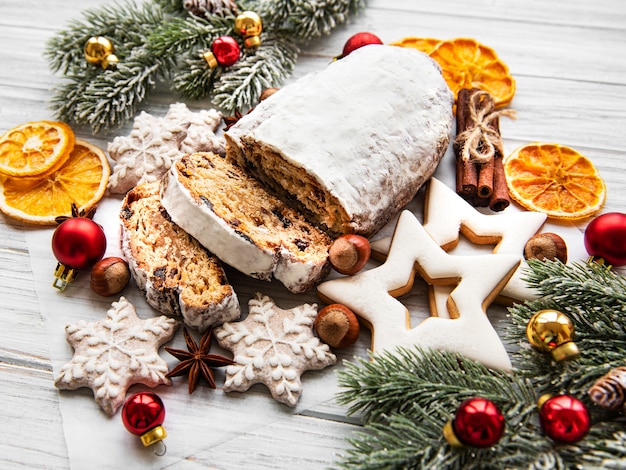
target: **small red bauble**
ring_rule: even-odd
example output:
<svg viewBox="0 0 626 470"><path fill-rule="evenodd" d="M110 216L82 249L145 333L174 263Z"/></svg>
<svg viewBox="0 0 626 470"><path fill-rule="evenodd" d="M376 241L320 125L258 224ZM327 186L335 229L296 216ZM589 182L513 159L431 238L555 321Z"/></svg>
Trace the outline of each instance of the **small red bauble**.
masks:
<svg viewBox="0 0 626 470"><path fill-rule="evenodd" d="M598 258L602 258L609 264L615 266L621 266L626 265L626 214L615 212L601 215L592 220L585 230L584 237L585 248L590 255Z"/></svg>
<svg viewBox="0 0 626 470"><path fill-rule="evenodd" d="M575 443L582 439L587 433L590 427L590 418L587 410L584 404L576 398L566 395L560 395L552 397L547 396L539 399L539 413L541 428L546 435L553 440L562 443Z"/></svg>
<svg viewBox="0 0 626 470"><path fill-rule="evenodd" d="M342 54L339 58L342 58L348 55L355 50L364 46L369 45L376 44L380 45L383 44L382 40L377 36L371 33L367 32L359 32L349 38L345 44L343 49Z"/></svg>
<svg viewBox="0 0 626 470"><path fill-rule="evenodd" d="M106 250L106 238L102 227L90 219L82 217L68 219L61 223L54 232L52 239L52 251L57 260L62 264L68 267L79 270L88 270L103 257Z"/></svg>
<svg viewBox="0 0 626 470"><path fill-rule="evenodd" d="M165 429L162 426L165 416L165 408L163 403L159 396L152 392L138 392L128 398L125 403L122 410L122 420L124 425L129 432L140 437L144 446L148 446L161 441L167 436Z"/></svg>
<svg viewBox="0 0 626 470"><path fill-rule="evenodd" d="M211 50L219 64L224 67L230 67L236 63L240 56L240 47L237 41L233 38L229 36L220 36L213 41L211 48Z"/></svg>
<svg viewBox="0 0 626 470"><path fill-rule="evenodd" d="M444 435L450 444L456 447L461 447L465 445L475 447L489 447L496 444L500 439L504 433L505 425L504 416L498 407L490 400L478 397L464 401L459 407L453 420L447 424L444 430Z"/></svg>

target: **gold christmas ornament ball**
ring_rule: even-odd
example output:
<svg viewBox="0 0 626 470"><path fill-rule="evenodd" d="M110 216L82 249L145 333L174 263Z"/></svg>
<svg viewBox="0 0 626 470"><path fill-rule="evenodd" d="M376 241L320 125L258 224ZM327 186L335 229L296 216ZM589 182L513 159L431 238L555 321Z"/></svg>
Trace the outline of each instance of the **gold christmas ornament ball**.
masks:
<svg viewBox="0 0 626 470"><path fill-rule="evenodd" d="M580 353L577 346L573 341L574 333L574 326L570 319L566 315L559 311L551 309L547 309L536 312L529 321L526 329L527 337L531 345L542 352L549 352L555 361L560 362L566 360L571 360L577 358Z"/></svg>
<svg viewBox="0 0 626 470"><path fill-rule="evenodd" d="M84 55L89 64L100 65L105 69L114 65L120 61L114 54L114 45L109 39L103 36L95 36L88 39L84 46Z"/></svg>
<svg viewBox="0 0 626 470"><path fill-rule="evenodd" d="M262 21L260 17L257 13L250 11L244 11L236 17L234 29L244 38L244 43L245 47L256 47L260 45L260 35L262 31Z"/></svg>

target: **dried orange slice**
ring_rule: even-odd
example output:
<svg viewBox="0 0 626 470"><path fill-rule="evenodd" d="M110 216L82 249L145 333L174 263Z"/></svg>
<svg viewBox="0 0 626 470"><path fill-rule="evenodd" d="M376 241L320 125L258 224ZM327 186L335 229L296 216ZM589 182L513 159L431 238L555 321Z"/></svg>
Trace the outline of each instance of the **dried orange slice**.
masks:
<svg viewBox="0 0 626 470"><path fill-rule="evenodd" d="M87 142L76 140L74 147L67 161L57 169L45 175L37 177L22 177L0 176L0 210L9 216L25 222L43 225L53 225L57 216L71 216L73 203L80 210L87 211L103 197L110 174L110 168L106 155L100 148Z"/></svg>
<svg viewBox="0 0 626 470"><path fill-rule="evenodd" d="M603 206L606 195L606 186L592 162L575 150L559 144L547 143L536 143L519 147L505 159L504 166L507 184L512 199L527 209L545 213L551 218L575 220L586 218L598 212Z"/></svg>
<svg viewBox="0 0 626 470"><path fill-rule="evenodd" d="M49 121L26 122L9 130L0 137L0 173L11 176L35 176L43 174L68 159L75 142L74 132L66 123Z"/></svg>
<svg viewBox="0 0 626 470"><path fill-rule="evenodd" d="M442 41L428 54L441 66L443 75L448 85L453 92L456 99L459 90L463 88L478 88L488 92L492 95L496 107L501 107L509 103L515 94L516 84L506 64L500 60L494 50L472 39L466 38L457 38L450 40Z"/></svg>
<svg viewBox="0 0 626 470"><path fill-rule="evenodd" d="M413 48L417 49L429 55L443 40L431 38L407 37L392 43L389 45L395 46Z"/></svg>

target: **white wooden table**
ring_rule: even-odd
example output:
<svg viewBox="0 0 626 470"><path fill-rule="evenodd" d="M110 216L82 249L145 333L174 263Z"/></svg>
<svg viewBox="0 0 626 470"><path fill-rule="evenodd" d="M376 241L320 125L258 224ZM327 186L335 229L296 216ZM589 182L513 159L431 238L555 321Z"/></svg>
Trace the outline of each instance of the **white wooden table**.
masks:
<svg viewBox="0 0 626 470"><path fill-rule="evenodd" d="M304 391L300 405L292 410L273 401L263 386L255 386L249 393L231 395L202 386L190 397L183 379L176 379L174 386L157 389L167 407L168 453L160 458L148 454L122 427L118 416L108 420L97 408L88 391L58 393L53 384L54 370L72 357L56 318L46 317L54 302L69 306L68 318L103 318L107 304L90 293L81 282L62 297L45 286L47 274L41 267L55 262L47 245L51 229L34 228L0 216L0 234L0 468L251 468L324 468L336 461L336 454L349 447L343 439L359 428L332 400L337 389L335 373L341 366L303 375ZM626 212L626 163L624 133L626 126L626 3L620 0L517 0L414 0L371 0L366 10L349 24L304 50L292 79L323 67L340 52L346 39L357 31L371 31L388 43L409 36L447 38L472 37L494 48L508 65L517 81L517 93L511 106L519 112L517 121L502 120L502 130L506 151L532 141L556 142L574 147L595 161L608 186L608 197L604 211ZM46 40L84 9L101 5L98 0L29 0L12 2L0 0L0 132L26 121L54 118L49 109L52 85L60 79L51 74L42 55ZM294 298L277 286L251 282L232 272L230 281L239 287L243 307L254 292L261 289L286 307L316 300L314 295ZM155 114L163 113L177 98L164 87L144 108ZM340 360L366 355L370 335L365 333L354 347L338 355ZM106 148L106 141L129 130L129 126L114 134L97 138L78 128L78 136ZM126 291L138 302L139 313L151 313L132 285ZM182 346L180 330L174 343ZM195 107L210 107L210 103L195 103ZM192 409L194 417L182 420Z"/></svg>

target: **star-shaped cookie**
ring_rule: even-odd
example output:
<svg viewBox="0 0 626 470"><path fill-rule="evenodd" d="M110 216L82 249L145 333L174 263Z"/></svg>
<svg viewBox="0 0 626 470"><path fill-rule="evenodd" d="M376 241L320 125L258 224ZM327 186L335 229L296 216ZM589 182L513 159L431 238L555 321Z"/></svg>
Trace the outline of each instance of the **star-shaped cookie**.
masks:
<svg viewBox="0 0 626 470"><path fill-rule="evenodd" d="M330 351L329 347L314 336L312 326L317 313L317 304L304 304L285 310L278 307L270 297L258 293L249 302L249 315L242 321L225 323L214 330L218 343L233 353L235 364L227 367L224 391L245 391L257 383L263 383L268 387L274 399L293 407L297 404L302 391L301 374L308 370L322 369L329 365L335 364L337 358Z"/></svg>
<svg viewBox="0 0 626 470"><path fill-rule="evenodd" d="M60 389L75 390L81 387L88 387L92 389L97 403L108 415L113 415L124 402L127 389L133 384L140 383L150 387L172 383L165 375L168 371L168 365L158 354L159 346L171 339L178 325L176 320L163 316L143 320L137 317L134 306L127 301L125 297L121 297L118 302L114 302L103 320L92 322L83 321L66 326L66 339L74 349L73 359L61 368L55 380L55 386Z"/></svg>
<svg viewBox="0 0 626 470"><path fill-rule="evenodd" d="M538 212L516 211L510 209L503 213L495 214L484 214L478 211L446 185L435 178L431 178L428 184L424 214L424 228L444 250L449 251L457 245L462 234L474 244L485 245L496 245L492 253L517 255L521 262L520 266L500 293L499 300L506 304L516 301L532 300L538 296L522 279L523 270L526 265L523 254L525 244L539 230L546 220L546 215ZM392 239L388 237L372 242L372 251L377 258L385 259ZM444 294L445 289L435 287L435 295Z"/></svg>
<svg viewBox="0 0 626 470"><path fill-rule="evenodd" d="M398 220L387 259L383 265L355 275L327 281L318 286L318 295L328 303L341 303L351 309L371 326L373 352L392 351L399 346L417 345L423 347L455 351L490 367L511 370L510 359L501 341L487 317L485 310L497 295L519 264L519 257L513 255L491 254L466 256L449 255L439 246L410 211L403 211ZM431 285L452 286L446 308L446 314L440 316L436 309L431 307L431 316L412 328L408 309L394 297L405 294L411 289L416 273L420 275Z"/></svg>

